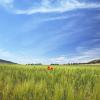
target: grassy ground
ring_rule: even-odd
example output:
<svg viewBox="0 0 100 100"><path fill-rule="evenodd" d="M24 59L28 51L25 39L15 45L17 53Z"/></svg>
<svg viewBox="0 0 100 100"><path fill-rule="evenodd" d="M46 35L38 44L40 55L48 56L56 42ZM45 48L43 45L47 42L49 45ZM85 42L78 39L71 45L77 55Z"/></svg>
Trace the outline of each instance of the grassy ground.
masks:
<svg viewBox="0 0 100 100"><path fill-rule="evenodd" d="M47 70L47 66L31 66L13 65L0 65L0 100L100 100L100 65L79 65L71 66L73 65L67 66L55 66L55 69L52 71Z"/></svg>

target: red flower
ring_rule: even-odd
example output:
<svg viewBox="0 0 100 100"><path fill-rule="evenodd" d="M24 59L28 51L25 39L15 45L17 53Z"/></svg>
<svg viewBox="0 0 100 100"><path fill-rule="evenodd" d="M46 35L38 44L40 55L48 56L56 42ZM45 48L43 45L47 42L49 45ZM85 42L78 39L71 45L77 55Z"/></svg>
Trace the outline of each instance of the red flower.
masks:
<svg viewBox="0 0 100 100"><path fill-rule="evenodd" d="M52 66L48 66L48 70L54 70L54 68Z"/></svg>

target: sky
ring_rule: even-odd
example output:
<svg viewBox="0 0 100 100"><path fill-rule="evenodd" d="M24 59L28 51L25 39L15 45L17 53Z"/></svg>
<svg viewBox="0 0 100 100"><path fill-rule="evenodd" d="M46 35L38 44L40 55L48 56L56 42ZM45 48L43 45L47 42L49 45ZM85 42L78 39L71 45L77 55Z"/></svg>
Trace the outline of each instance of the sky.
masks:
<svg viewBox="0 0 100 100"><path fill-rule="evenodd" d="M46 64L55 63L64 64L62 63L81 62L87 62L94 59L99 59L100 57L100 0L0 0L0 59L3 59L11 61L18 63L26 64L27 63L41 63Z"/></svg>

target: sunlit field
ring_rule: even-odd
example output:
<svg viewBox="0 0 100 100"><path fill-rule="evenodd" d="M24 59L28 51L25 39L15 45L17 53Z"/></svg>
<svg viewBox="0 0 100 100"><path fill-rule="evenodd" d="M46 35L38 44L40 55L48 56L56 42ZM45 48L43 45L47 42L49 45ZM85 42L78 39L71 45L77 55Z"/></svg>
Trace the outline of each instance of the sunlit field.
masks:
<svg viewBox="0 0 100 100"><path fill-rule="evenodd" d="M100 65L70 65L62 66L64 65L54 66L54 70L49 70L48 71L47 66L39 66L21 65L0 65L0 100L100 100Z"/></svg>

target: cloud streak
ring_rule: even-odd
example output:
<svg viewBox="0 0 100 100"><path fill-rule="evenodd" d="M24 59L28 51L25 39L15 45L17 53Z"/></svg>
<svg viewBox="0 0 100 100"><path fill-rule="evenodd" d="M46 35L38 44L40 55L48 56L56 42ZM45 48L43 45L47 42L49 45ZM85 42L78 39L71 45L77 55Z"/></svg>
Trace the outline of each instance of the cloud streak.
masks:
<svg viewBox="0 0 100 100"><path fill-rule="evenodd" d="M60 13L72 10L78 9L93 8L100 8L100 4L96 2L88 3L90 2L86 3L88 2L83 2L76 0L45 0L37 1L35 2L39 5L34 5L32 7L32 5L26 9L22 10L24 9L20 9L15 6L17 5L14 5L14 1L18 1L16 0L0 0L0 4L3 5L4 5L5 8L10 9L8 10L16 14L27 14L42 13L54 13L52 12ZM25 2L26 1L23 1L23 5ZM34 0L33 3L32 1L30 1L34 4Z"/></svg>

